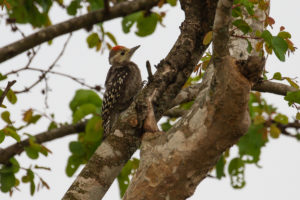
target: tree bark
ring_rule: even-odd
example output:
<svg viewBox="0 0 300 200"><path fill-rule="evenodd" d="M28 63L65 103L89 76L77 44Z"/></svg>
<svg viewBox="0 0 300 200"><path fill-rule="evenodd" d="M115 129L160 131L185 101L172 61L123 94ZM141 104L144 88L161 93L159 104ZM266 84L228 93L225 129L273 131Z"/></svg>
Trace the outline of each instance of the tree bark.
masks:
<svg viewBox="0 0 300 200"><path fill-rule="evenodd" d="M245 134L250 124L250 119L248 111L248 103L249 95L253 82L246 78L241 72L236 63L236 59L249 59L257 53L255 51L251 56L246 52L246 48L237 51L232 49L230 44L234 41L229 39L229 30L231 19L231 9L233 0L219 0L218 6L214 22L213 39L213 53L212 60L204 77L202 89L196 99L192 107L167 133L155 132L148 132L144 134L141 149L141 159L139 168L132 180L124 196L123 200L144 199L157 199L155 200L170 199L174 200L185 199L192 195L197 185L207 176L207 172L214 166L223 152L237 142L239 138ZM245 57L239 57L242 53ZM256 69L262 70L262 66ZM262 23L260 20L255 23ZM263 26L256 26L262 29ZM246 68L251 67L246 64ZM257 74L262 73L259 70Z"/></svg>
<svg viewBox="0 0 300 200"><path fill-rule="evenodd" d="M151 98L153 101L156 119L160 119L165 111L170 107L169 103L174 99L188 78L207 47L202 42L205 34L211 30L215 13L217 1L205 0L207 1L189 0L181 0L181 6L187 16L181 27L181 34L168 55L157 67L157 71L154 75L152 81L147 84L137 97L135 101L126 111L122 113L114 130L102 143L65 195L62 199L101 199L114 179L120 172L122 168L131 156L140 145L141 137L143 130L143 122L147 114L147 99ZM198 12L201 10L206 10L206 12Z"/></svg>

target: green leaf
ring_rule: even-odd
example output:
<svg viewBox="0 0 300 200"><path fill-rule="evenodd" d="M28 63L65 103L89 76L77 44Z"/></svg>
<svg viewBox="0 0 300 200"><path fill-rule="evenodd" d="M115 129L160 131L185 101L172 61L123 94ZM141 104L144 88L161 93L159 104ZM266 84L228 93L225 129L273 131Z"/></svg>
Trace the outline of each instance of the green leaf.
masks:
<svg viewBox="0 0 300 200"><path fill-rule="evenodd" d="M257 125L252 124L249 128L247 133L240 139L238 143L239 153L242 159L244 155L245 156L249 159L245 160L245 162L250 163L256 163L258 162L260 157L261 149L264 145L266 141L264 140L263 135L263 127L265 127L261 124Z"/></svg>
<svg viewBox="0 0 300 200"><path fill-rule="evenodd" d="M0 81L7 79L7 76L3 76L0 72Z"/></svg>
<svg viewBox="0 0 300 200"><path fill-rule="evenodd" d="M253 10L254 6L253 3L248 0L241 0L240 3L244 6L245 6L246 9L249 14L250 15L254 15L254 8Z"/></svg>
<svg viewBox="0 0 300 200"><path fill-rule="evenodd" d="M115 37L112 33L108 32L105 33L114 44L114 45L118 45L117 41Z"/></svg>
<svg viewBox="0 0 300 200"><path fill-rule="evenodd" d="M247 39L248 46L247 47L247 52L250 53L252 52L253 48L249 40Z"/></svg>
<svg viewBox="0 0 300 200"><path fill-rule="evenodd" d="M271 33L267 30L264 30L261 35L261 39L262 37L266 43L270 45L271 45L271 41L273 37Z"/></svg>
<svg viewBox="0 0 300 200"><path fill-rule="evenodd" d="M118 177L117 176L120 191L120 195L122 198L126 191L130 181L129 176L130 175L132 175L138 169L139 165L139 160L135 158L131 159L133 160L129 160L123 168Z"/></svg>
<svg viewBox="0 0 300 200"><path fill-rule="evenodd" d="M12 127L7 127L3 129L3 130L5 134L6 135L7 135L13 138L18 142L20 142L20 137L17 133L15 129Z"/></svg>
<svg viewBox="0 0 300 200"><path fill-rule="evenodd" d="M278 80L282 80L282 76L280 72L276 72L276 74L275 72L272 79Z"/></svg>
<svg viewBox="0 0 300 200"><path fill-rule="evenodd" d="M70 141L69 148L70 150L74 155L81 156L85 154L84 148L82 143L75 141L71 142Z"/></svg>
<svg viewBox="0 0 300 200"><path fill-rule="evenodd" d="M38 115L34 115L29 122L30 123L31 123L35 124L41 117L41 115L37 114Z"/></svg>
<svg viewBox="0 0 300 200"><path fill-rule="evenodd" d="M288 124L288 117L285 115L279 113L279 114L276 115L274 119L274 121L275 121L281 124L286 125Z"/></svg>
<svg viewBox="0 0 300 200"><path fill-rule="evenodd" d="M143 17L143 12L141 11L134 13L127 16L123 18L122 23L122 28L124 33L129 33L131 28L138 19Z"/></svg>
<svg viewBox="0 0 300 200"><path fill-rule="evenodd" d="M90 90L86 90L80 89L81 90L77 90L75 95L70 103L70 107L73 112L80 106L84 104L92 104L100 108L102 104L102 101L98 95L94 91Z"/></svg>
<svg viewBox="0 0 300 200"><path fill-rule="evenodd" d="M155 31L157 23L159 19L159 18L158 14L154 13L152 13L148 16L146 16L138 18L137 23L137 29L139 29L135 32L137 36L143 37L147 36L151 34Z"/></svg>
<svg viewBox="0 0 300 200"><path fill-rule="evenodd" d="M22 176L21 181L24 183L28 183L30 181L28 176L26 175L27 176Z"/></svg>
<svg viewBox="0 0 300 200"><path fill-rule="evenodd" d="M280 61L285 61L285 55L288 49L288 45L286 41L280 37L278 36L274 36L276 37L272 37L271 41L272 47L274 51L276 56L277 56Z"/></svg>
<svg viewBox="0 0 300 200"><path fill-rule="evenodd" d="M172 125L171 125L169 120L161 124L160 125L163 131L166 132L171 128L172 128Z"/></svg>
<svg viewBox="0 0 300 200"><path fill-rule="evenodd" d="M1 190L2 192L6 192L10 191L13 186L15 186L16 180L14 174L15 173L3 173L5 174L0 174L0 178Z"/></svg>
<svg viewBox="0 0 300 200"><path fill-rule="evenodd" d="M170 124L170 120L167 120L167 121L161 124L160 125L161 129L165 132L167 132L171 127L172 129L172 125Z"/></svg>
<svg viewBox="0 0 300 200"><path fill-rule="evenodd" d="M80 1L81 0L73 0L67 8L67 13L70 15L76 15L77 13L77 9L81 8Z"/></svg>
<svg viewBox="0 0 300 200"><path fill-rule="evenodd" d="M103 133L102 122L102 118L99 116L95 115L88 121L86 126L85 129L85 135L84 137L85 141L94 142L101 140Z"/></svg>
<svg viewBox="0 0 300 200"><path fill-rule="evenodd" d="M10 113L8 111L4 111L3 113L2 111L1 117L6 123L11 124L12 124L12 122L10 118Z"/></svg>
<svg viewBox="0 0 300 200"><path fill-rule="evenodd" d="M71 155L68 160L67 164L66 171L67 176L71 177L76 171L80 165L81 164L83 163L83 158L81 157L79 157L75 155Z"/></svg>
<svg viewBox="0 0 300 200"><path fill-rule="evenodd" d="M235 17L242 17L242 12L240 7L236 7L232 9L232 16Z"/></svg>
<svg viewBox="0 0 300 200"><path fill-rule="evenodd" d="M230 176L231 182L232 187L236 189L240 189L244 187L245 185L244 171L245 169L244 162L239 158L233 158L229 164L228 168L228 172Z"/></svg>
<svg viewBox="0 0 300 200"><path fill-rule="evenodd" d="M35 185L34 181L30 181L30 193L32 197L35 191Z"/></svg>
<svg viewBox="0 0 300 200"><path fill-rule="evenodd" d="M103 0L88 0L88 1L90 4L91 11L100 9L104 7L104 4Z"/></svg>
<svg viewBox="0 0 300 200"><path fill-rule="evenodd" d="M252 28L249 26L247 22L241 19L240 19L233 21L233 22L232 24L242 31L245 35L246 34L250 32L252 32Z"/></svg>
<svg viewBox="0 0 300 200"><path fill-rule="evenodd" d="M289 105L293 105L291 104L296 103L300 104L300 91L297 91L293 92L287 92L287 95L283 98L290 103L289 104Z"/></svg>
<svg viewBox="0 0 300 200"><path fill-rule="evenodd" d="M10 166L9 166L12 170L13 173L17 173L19 171L20 167L20 166L17 160L13 157L12 156L9 160L10 164Z"/></svg>
<svg viewBox="0 0 300 200"><path fill-rule="evenodd" d="M224 169L225 165L225 159L223 155L222 154L218 161L216 165L216 176L218 179L222 179L220 178L225 177Z"/></svg>
<svg viewBox="0 0 300 200"><path fill-rule="evenodd" d="M297 120L300 120L300 112L297 112L296 117ZM1 142L0 141L0 143L1 143Z"/></svg>
<svg viewBox="0 0 300 200"><path fill-rule="evenodd" d="M8 165L1 166L3 167L0 170L0 174L7 173L17 173L19 171L20 167L20 166L17 160L13 157L9 159L10 164Z"/></svg>
<svg viewBox="0 0 300 200"><path fill-rule="evenodd" d="M278 138L280 136L281 130L275 125L277 124L272 124L270 127L270 136L273 138Z"/></svg>
<svg viewBox="0 0 300 200"><path fill-rule="evenodd" d="M11 104L15 104L17 102L17 98L14 92L10 89L7 94L7 96L6 96L8 100Z"/></svg>
<svg viewBox="0 0 300 200"><path fill-rule="evenodd" d="M90 114L94 114L100 111L100 108L95 106L94 104L85 104L78 106L76 110L73 114L73 123L76 123L82 119L86 116Z"/></svg>
<svg viewBox="0 0 300 200"><path fill-rule="evenodd" d="M91 48L96 47L100 40L100 39L97 33L93 32L95 33L92 33L88 36L86 40L89 48Z"/></svg>
<svg viewBox="0 0 300 200"><path fill-rule="evenodd" d="M49 124L48 129L48 131L54 129L58 127L57 124L53 121Z"/></svg>
<svg viewBox="0 0 300 200"><path fill-rule="evenodd" d="M24 147L24 149L28 157L32 159L37 159L39 157L38 150L34 148L31 146L26 146L28 147Z"/></svg>
<svg viewBox="0 0 300 200"><path fill-rule="evenodd" d="M34 176L35 176L32 170L31 169L27 169L27 174L29 181L33 181L34 180Z"/></svg>
<svg viewBox="0 0 300 200"><path fill-rule="evenodd" d="M291 34L290 33L285 31L280 31L282 32L279 32L277 36L282 38L283 39L290 39L291 38Z"/></svg>
<svg viewBox="0 0 300 200"><path fill-rule="evenodd" d="M4 141L5 137L4 131L2 130L0 130L0 144Z"/></svg>
<svg viewBox="0 0 300 200"><path fill-rule="evenodd" d="M299 85L290 78L288 77L284 78L288 81L291 86L297 89L299 89Z"/></svg>
<svg viewBox="0 0 300 200"><path fill-rule="evenodd" d="M191 107L194 103L194 101L189 101L191 102L187 102L180 105L179 107L186 110L190 109Z"/></svg>
<svg viewBox="0 0 300 200"><path fill-rule="evenodd" d="M176 6L177 2L177 0L167 0L168 3L172 6Z"/></svg>

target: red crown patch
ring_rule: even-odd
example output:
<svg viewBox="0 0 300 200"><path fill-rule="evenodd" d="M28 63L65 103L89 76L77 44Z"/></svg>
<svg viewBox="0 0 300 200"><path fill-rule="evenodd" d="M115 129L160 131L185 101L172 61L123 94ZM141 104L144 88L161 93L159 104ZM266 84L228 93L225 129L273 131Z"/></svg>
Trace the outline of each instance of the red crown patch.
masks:
<svg viewBox="0 0 300 200"><path fill-rule="evenodd" d="M113 46L112 50L117 51L121 49L124 49L126 47L118 45L114 47Z"/></svg>

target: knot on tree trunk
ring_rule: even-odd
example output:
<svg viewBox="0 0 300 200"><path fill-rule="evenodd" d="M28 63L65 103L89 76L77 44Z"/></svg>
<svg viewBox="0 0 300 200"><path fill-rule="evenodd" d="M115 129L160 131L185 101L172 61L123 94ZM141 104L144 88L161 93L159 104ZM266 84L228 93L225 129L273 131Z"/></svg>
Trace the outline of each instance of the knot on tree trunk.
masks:
<svg viewBox="0 0 300 200"><path fill-rule="evenodd" d="M262 73L264 69L265 63L265 58L261 56L249 56L247 60L240 60L236 61L236 63L240 72L253 84L259 82L261 79L262 81Z"/></svg>

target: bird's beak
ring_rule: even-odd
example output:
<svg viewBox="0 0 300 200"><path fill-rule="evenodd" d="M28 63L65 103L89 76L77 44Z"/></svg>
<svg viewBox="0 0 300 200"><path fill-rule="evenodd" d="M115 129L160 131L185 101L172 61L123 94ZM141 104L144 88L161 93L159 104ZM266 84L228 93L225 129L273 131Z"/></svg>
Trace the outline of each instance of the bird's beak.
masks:
<svg viewBox="0 0 300 200"><path fill-rule="evenodd" d="M132 56L136 50L141 46L139 45L137 46L136 46L130 49L129 51L129 55Z"/></svg>

